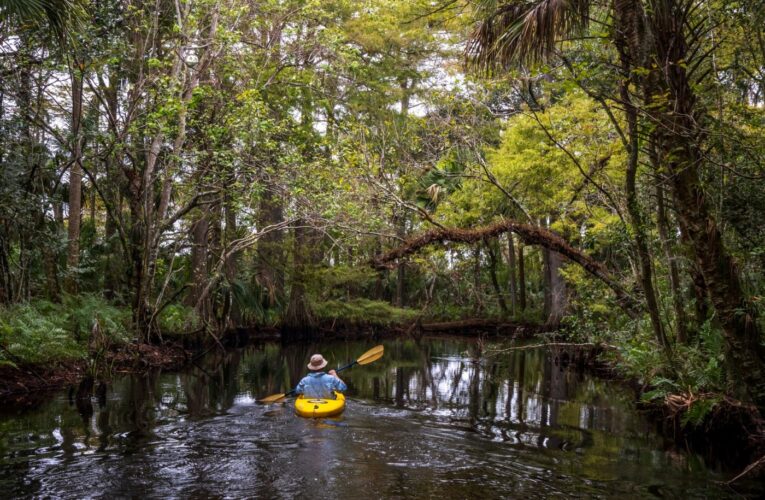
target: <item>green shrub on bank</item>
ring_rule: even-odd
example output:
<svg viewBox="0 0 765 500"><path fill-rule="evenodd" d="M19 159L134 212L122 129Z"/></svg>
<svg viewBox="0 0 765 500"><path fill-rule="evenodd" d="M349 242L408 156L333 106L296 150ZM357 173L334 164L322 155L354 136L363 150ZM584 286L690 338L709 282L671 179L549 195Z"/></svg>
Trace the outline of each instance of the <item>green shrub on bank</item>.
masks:
<svg viewBox="0 0 765 500"><path fill-rule="evenodd" d="M691 331L689 341L685 344L677 342L669 328L672 353L670 357L655 338L647 315L635 320L615 321L602 311L594 308L581 306L578 314L564 318L562 331L568 341L577 342L605 343L617 348L605 352L604 356L624 377L636 380L644 389L640 399L645 402L662 402L669 398L679 397L688 404L681 417L681 423L699 426L721 400L723 394L736 394L726 384L724 356L723 334L713 320L708 320L696 331Z"/></svg>
<svg viewBox="0 0 765 500"><path fill-rule="evenodd" d="M395 324L413 320L420 313L416 310L399 308L392 306L387 302L358 298L347 300L330 300L316 303L312 306L318 319L325 320L339 320L351 323L364 324L387 325Z"/></svg>
<svg viewBox="0 0 765 500"><path fill-rule="evenodd" d="M196 331L201 327L201 321L195 309L191 307L180 304L170 304L161 311L157 318L157 323L161 332L172 334L179 334Z"/></svg>
<svg viewBox="0 0 765 500"><path fill-rule="evenodd" d="M67 360L85 358L87 351L86 346L81 345L75 340L74 335L66 330L66 322L59 309L52 304L44 301L40 303L18 305L0 311L0 343L3 347L0 353L0 364L14 366L21 364L40 364Z"/></svg>
<svg viewBox="0 0 765 500"><path fill-rule="evenodd" d="M102 298L94 295L66 296L60 304L39 300L0 309L0 365L39 364L53 363L87 358L92 333L97 322L98 327L99 343L122 344L129 340L129 312L111 305Z"/></svg>
<svg viewBox="0 0 765 500"><path fill-rule="evenodd" d="M112 343L121 344L129 342L131 338L130 328L131 314L129 310L112 305L100 296L88 294L74 296L68 296L63 299L63 306L69 330L73 332L77 340L89 338L95 321L97 321L100 330Z"/></svg>

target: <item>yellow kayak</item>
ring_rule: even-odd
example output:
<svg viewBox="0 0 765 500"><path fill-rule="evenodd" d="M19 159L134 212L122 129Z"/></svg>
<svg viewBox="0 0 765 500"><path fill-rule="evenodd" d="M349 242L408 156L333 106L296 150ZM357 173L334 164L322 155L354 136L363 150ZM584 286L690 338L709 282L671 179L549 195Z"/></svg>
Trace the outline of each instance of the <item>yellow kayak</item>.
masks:
<svg viewBox="0 0 765 500"><path fill-rule="evenodd" d="M300 416L310 418L318 418L334 416L338 415L343 412L345 405L345 396L341 393L335 392L336 399L310 399L300 395L295 401L295 405L296 413Z"/></svg>

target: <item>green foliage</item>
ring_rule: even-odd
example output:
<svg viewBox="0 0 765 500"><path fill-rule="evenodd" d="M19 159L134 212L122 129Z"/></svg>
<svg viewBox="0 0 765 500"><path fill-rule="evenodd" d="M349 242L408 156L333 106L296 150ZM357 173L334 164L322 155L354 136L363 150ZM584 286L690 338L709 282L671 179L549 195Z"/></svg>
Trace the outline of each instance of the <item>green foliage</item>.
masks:
<svg viewBox="0 0 765 500"><path fill-rule="evenodd" d="M65 318L60 313L60 308L46 301L38 301L37 303L17 305L0 311L0 342L5 347L0 354L0 359L17 364L41 364L85 357L86 351L83 345L77 343L72 333L67 331Z"/></svg>
<svg viewBox="0 0 765 500"><path fill-rule="evenodd" d="M719 395L714 395L712 396L699 398L693 401L688 409L683 415L680 422L684 425L689 425L695 427L702 425L707 416L711 413L714 408L722 399Z"/></svg>
<svg viewBox="0 0 765 500"><path fill-rule="evenodd" d="M192 307L186 306L182 304L170 304L163 309L158 316L157 321L159 327L162 332L173 334L180 334L188 332L197 331L201 326L201 322L196 310Z"/></svg>
<svg viewBox="0 0 765 500"><path fill-rule="evenodd" d="M112 344L120 344L129 341L129 311L108 304L103 298L93 295L81 295L76 297L66 296L61 304L41 300L0 309L0 344L5 347L0 353L0 361L16 364L36 364L51 363L86 358L94 322L98 322L99 332Z"/></svg>
<svg viewBox="0 0 765 500"><path fill-rule="evenodd" d="M332 300L320 302L313 304L314 311L318 318L329 321L338 319L347 322L360 324L391 325L397 324L412 320L417 316L418 312L410 309L399 308L392 306L386 302L359 298L347 300Z"/></svg>
<svg viewBox="0 0 765 500"><path fill-rule="evenodd" d="M377 273L369 267L338 265L333 267L316 269L309 275L309 286L313 295L319 300L341 299L349 295L367 295L375 285L377 278Z"/></svg>
<svg viewBox="0 0 765 500"><path fill-rule="evenodd" d="M644 321L632 326L638 328L638 333L622 332L613 341L620 346L618 358L614 359L619 369L628 376L633 377L651 388L641 396L645 401L661 399L672 394L683 393L697 394L706 393L726 393L726 382L722 338L722 333L708 322L703 327L700 333L699 343L691 345L675 344L672 360L668 360L649 332L647 325Z"/></svg>
<svg viewBox="0 0 765 500"><path fill-rule="evenodd" d="M89 337L95 321L97 322L100 330L112 343L121 344L127 343L131 339L130 332L130 311L125 308L120 308L110 304L100 296L89 294L81 294L77 296L65 296L61 307L66 313L68 329L79 339Z"/></svg>

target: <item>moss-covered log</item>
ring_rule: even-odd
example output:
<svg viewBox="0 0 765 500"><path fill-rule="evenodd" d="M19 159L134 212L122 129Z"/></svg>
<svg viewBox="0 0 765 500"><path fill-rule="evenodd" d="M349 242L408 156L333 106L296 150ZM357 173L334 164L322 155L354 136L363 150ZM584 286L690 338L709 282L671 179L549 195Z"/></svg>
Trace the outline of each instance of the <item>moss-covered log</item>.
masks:
<svg viewBox="0 0 765 500"><path fill-rule="evenodd" d="M372 264L376 269L384 269L393 267L392 263L398 259L414 253L429 245L450 242L472 244L509 232L517 234L528 245L538 245L559 253L580 266L605 284L614 292L619 306L632 318L636 318L643 310L642 303L625 289L604 265L571 245L558 235L544 228L506 219L487 226L473 229L453 228L444 228L434 229L407 240L404 244L373 259Z"/></svg>

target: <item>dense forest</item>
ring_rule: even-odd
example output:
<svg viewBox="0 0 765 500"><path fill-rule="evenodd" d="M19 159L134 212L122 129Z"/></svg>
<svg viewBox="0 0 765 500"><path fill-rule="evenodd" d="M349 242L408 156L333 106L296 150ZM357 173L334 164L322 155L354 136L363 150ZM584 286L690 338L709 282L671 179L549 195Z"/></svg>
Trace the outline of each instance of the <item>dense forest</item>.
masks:
<svg viewBox="0 0 765 500"><path fill-rule="evenodd" d="M624 1L548 0L0 0L0 363L12 368L80 359L106 347L134 342L155 344L185 336L219 337L233 328L267 326L302 332L369 325L414 327L417 323L475 318L548 326L566 340L608 346L608 356L624 374L644 383L647 399L681 395L704 411L726 399L765 409L765 349L761 303L765 287L765 9L763 1L667 0Z"/></svg>

